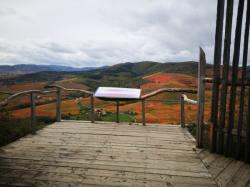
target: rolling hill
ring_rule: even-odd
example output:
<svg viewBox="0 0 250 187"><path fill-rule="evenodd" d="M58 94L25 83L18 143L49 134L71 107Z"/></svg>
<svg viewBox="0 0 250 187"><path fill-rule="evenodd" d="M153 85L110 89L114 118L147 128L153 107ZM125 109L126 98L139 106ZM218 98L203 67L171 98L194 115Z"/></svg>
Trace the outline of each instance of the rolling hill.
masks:
<svg viewBox="0 0 250 187"><path fill-rule="evenodd" d="M0 65L0 77L7 77L11 76L27 74L41 72L60 72L64 71L65 72L84 71L95 70L93 69L103 68L101 67L91 67L77 68L68 66L52 65L45 65L27 64L19 64L17 65Z"/></svg>

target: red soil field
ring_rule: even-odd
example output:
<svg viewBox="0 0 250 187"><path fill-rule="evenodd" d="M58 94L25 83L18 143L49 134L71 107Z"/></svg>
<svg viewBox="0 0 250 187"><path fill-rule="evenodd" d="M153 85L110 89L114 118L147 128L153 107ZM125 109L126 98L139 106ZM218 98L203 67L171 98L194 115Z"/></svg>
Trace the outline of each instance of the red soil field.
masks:
<svg viewBox="0 0 250 187"><path fill-rule="evenodd" d="M172 87L195 88L197 84L197 79L192 76L180 74L166 73L157 73L143 78L149 81L151 81L142 85L143 93L148 93L154 90L164 87ZM164 102L148 101L146 103L146 119L147 123L174 124L180 124L180 104L168 104ZM62 102L62 113L67 115L68 114L76 115L79 114L79 108L77 105L76 98L71 100L66 100ZM136 118L137 122L141 122L141 105L140 101L135 103L121 103L120 110L122 112L129 111L133 111L137 113ZM37 106L37 115L42 116L55 117L55 103L50 103L52 104L48 104ZM102 109L115 112L116 109L115 102L109 102L95 99L95 109ZM194 123L196 118L196 105L185 105L186 115L186 123ZM179 101L180 94L164 93L149 99L162 99L170 101ZM30 116L30 111L29 107L24 109L16 110L12 112L12 115L17 118L26 118ZM63 86L70 88L87 89L87 87L81 84L68 81L62 81L59 83ZM207 90L206 95L206 103L208 109L210 105L211 92ZM89 105L89 98L81 98L80 100L82 104ZM208 120L210 111L206 110L205 113L205 120ZM188 97L196 99L196 95L189 94ZM24 102L29 102L29 97L22 99L26 101Z"/></svg>

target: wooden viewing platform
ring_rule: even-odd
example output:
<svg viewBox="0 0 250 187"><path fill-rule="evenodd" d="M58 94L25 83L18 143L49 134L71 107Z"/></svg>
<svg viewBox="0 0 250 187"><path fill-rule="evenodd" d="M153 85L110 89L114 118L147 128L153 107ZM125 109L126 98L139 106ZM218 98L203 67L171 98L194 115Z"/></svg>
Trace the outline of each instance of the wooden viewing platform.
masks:
<svg viewBox="0 0 250 187"><path fill-rule="evenodd" d="M148 124L147 126L137 125L130 125L126 123L100 122L92 123L80 121L62 121L64 122L54 123L39 131L34 135L29 135L18 140L0 149L0 184L4 186L101 186L193 186L217 186L210 174L197 153L194 140L187 130L176 125L166 125Z"/></svg>

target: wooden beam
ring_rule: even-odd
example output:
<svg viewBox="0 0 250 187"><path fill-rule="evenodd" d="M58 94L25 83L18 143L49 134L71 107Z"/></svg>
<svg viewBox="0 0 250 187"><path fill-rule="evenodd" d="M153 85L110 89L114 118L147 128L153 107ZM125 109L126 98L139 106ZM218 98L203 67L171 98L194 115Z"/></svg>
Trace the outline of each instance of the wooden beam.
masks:
<svg viewBox="0 0 250 187"><path fill-rule="evenodd" d="M232 156L233 148L233 138L231 133L233 128L234 128L235 112L236 91L236 83L238 75L238 70L240 53L241 41L242 21L243 17L244 5L245 0L239 0L238 11L236 26L235 37L234 48L234 52L232 70L232 75L231 86L230 95L229 112L228 129L228 133L226 145L225 155L228 156Z"/></svg>
<svg viewBox="0 0 250 187"><path fill-rule="evenodd" d="M54 93L57 91L53 90L51 91L35 90L26 90L28 91L24 91L16 93L15 93L12 95L11 95L2 101L0 103L0 107L2 107L7 106L9 101L21 96L27 95L33 93L46 94L50 93Z"/></svg>
<svg viewBox="0 0 250 187"><path fill-rule="evenodd" d="M242 85L246 86L250 86L250 80L244 79L246 80L241 81L243 80L238 81L240 80L236 81L236 86L242 86ZM207 83L214 83L214 82L213 78L206 77L205 79L204 77L204 82ZM218 84L222 84L222 79L218 81ZM231 86L231 82L227 82L227 85L230 86Z"/></svg>
<svg viewBox="0 0 250 187"><path fill-rule="evenodd" d="M141 103L142 117L142 125L145 126L146 124L145 111L145 100L143 99L142 98Z"/></svg>
<svg viewBox="0 0 250 187"><path fill-rule="evenodd" d="M198 100L197 121L196 139L198 148L202 148L203 146L203 132L204 118L204 114L205 96L205 84L203 80L205 77L206 69L206 58L205 53L201 47L200 49L200 56L198 72L198 92L197 96Z"/></svg>
<svg viewBox="0 0 250 187"><path fill-rule="evenodd" d="M214 57L213 76L214 81L213 86L212 98L211 115L211 119L210 119L212 124L215 128L212 128L212 130L216 128L217 126L218 114L218 104L219 90L219 86L218 81L220 78L220 74L221 56L222 46L222 42L224 19L224 11L225 1L223 0L218 0L217 7L217 12L216 27L215 40ZM212 139L210 147L210 151L213 152L216 150L216 132L212 131L211 130L211 135Z"/></svg>
<svg viewBox="0 0 250 187"><path fill-rule="evenodd" d="M242 82L240 97L239 115L238 124L238 130L237 143L237 147L236 158L239 159L240 159L242 150L242 143L241 134L244 121L244 112L245 94L245 88L244 81L246 78L246 72L248 57L248 53L249 35L250 17L250 4L249 0L247 2L247 10L246 15L245 30L244 41L243 58L242 69L241 84Z"/></svg>
<svg viewBox="0 0 250 187"><path fill-rule="evenodd" d="M90 109L91 107L90 116L91 122L94 123L95 121L94 116L95 118L94 113L94 97L92 94L90 97L90 106L91 104Z"/></svg>
<svg viewBox="0 0 250 187"><path fill-rule="evenodd" d="M178 93L178 92L183 93L191 93L196 94L197 92L197 90L196 89L184 88L161 88L163 89L159 89L148 94L142 96L141 99L146 99L154 96L161 93L167 92L171 92Z"/></svg>
<svg viewBox="0 0 250 187"><path fill-rule="evenodd" d="M228 0L227 2L226 19L225 34L224 45L223 64L223 70L221 84L220 106L220 113L218 127L217 149L217 153L223 153L224 143L224 137L223 128L225 127L226 115L226 107L227 97L228 81L228 77L230 62L230 52L231 42L232 24L233 14L234 0Z"/></svg>
<svg viewBox="0 0 250 187"><path fill-rule="evenodd" d="M116 122L119 123L119 101L116 101Z"/></svg>
<svg viewBox="0 0 250 187"><path fill-rule="evenodd" d="M61 88L57 88L57 92L56 99L57 97L56 102L56 121L59 122L61 121Z"/></svg>
<svg viewBox="0 0 250 187"><path fill-rule="evenodd" d="M181 127L184 128L185 126L185 103L183 93L180 98L181 102Z"/></svg>
<svg viewBox="0 0 250 187"><path fill-rule="evenodd" d="M249 86L248 93L248 104L247 119L246 132L246 136L245 151L245 161L246 163L250 163L250 88Z"/></svg>
<svg viewBox="0 0 250 187"><path fill-rule="evenodd" d="M58 85L48 85L43 88L55 88L60 89L64 91L71 91L69 92L74 91L80 92L90 95L94 94L93 93L93 92L85 90L79 89L72 89L66 88L62 86Z"/></svg>
<svg viewBox="0 0 250 187"><path fill-rule="evenodd" d="M31 92L30 95L30 101L31 117L31 133L34 134L35 134L36 119L36 115L35 100L35 93Z"/></svg>

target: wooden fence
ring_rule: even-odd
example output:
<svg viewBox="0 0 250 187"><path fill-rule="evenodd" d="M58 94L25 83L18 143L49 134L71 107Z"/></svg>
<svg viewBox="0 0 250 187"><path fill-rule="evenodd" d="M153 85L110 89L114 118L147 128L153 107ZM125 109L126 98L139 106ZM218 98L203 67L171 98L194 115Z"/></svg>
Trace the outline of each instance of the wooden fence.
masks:
<svg viewBox="0 0 250 187"><path fill-rule="evenodd" d="M243 158L246 162L250 163L250 86L249 81L246 77L246 71L248 59L249 24L250 24L250 0L239 0L238 5L234 39L232 38L233 20L234 10L236 10L234 0L227 0L226 4L224 0L218 0L215 42L213 79L205 82L213 82L213 87L211 113L211 141L210 150L226 156L231 156L237 159ZM241 46L243 46L243 52L241 72L239 71L239 67L241 60L240 53L241 55ZM232 58L231 60L231 44L232 40L234 44ZM244 39L242 36L242 30L244 27ZM224 47L222 41L223 37L224 32ZM247 99L247 86L248 88L248 102ZM245 20L245 26L243 26L243 20ZM238 90L240 90L239 96L237 96ZM247 105L247 111L243 108ZM226 7L226 13L223 12ZM241 45L241 41L243 41L243 45ZM222 57L222 49L224 49ZM239 97L239 102L236 101ZM246 121L244 126L244 120Z"/></svg>
<svg viewBox="0 0 250 187"><path fill-rule="evenodd" d="M11 95L1 102L0 103L0 107L4 107L4 106L8 105L9 101L15 98L26 95L30 95L31 123L31 132L35 134L36 116L36 98L37 94L48 94L55 93L56 95L56 121L59 122L61 121L61 117L62 111L61 113L62 92L80 92L85 94L90 97L90 118L92 123L94 123L95 119L94 118L94 99L93 92L88 91L79 89L70 89L57 85L52 85L44 87L47 89L55 89L53 90L30 90L24 91L17 93ZM174 88L163 88L150 93L143 96L138 100L136 101L141 101L142 105L141 110L142 108L142 124L146 126L146 120L145 113L146 115L145 106L145 102L150 98L158 94L166 92L177 93L189 93L196 94L197 90L196 89ZM190 99L188 99L186 95L182 94L180 98L181 108L181 124L183 128L185 125L185 114L184 105L186 101L186 103L197 104L197 102ZM116 122L119 123L119 105L120 101L116 101Z"/></svg>

